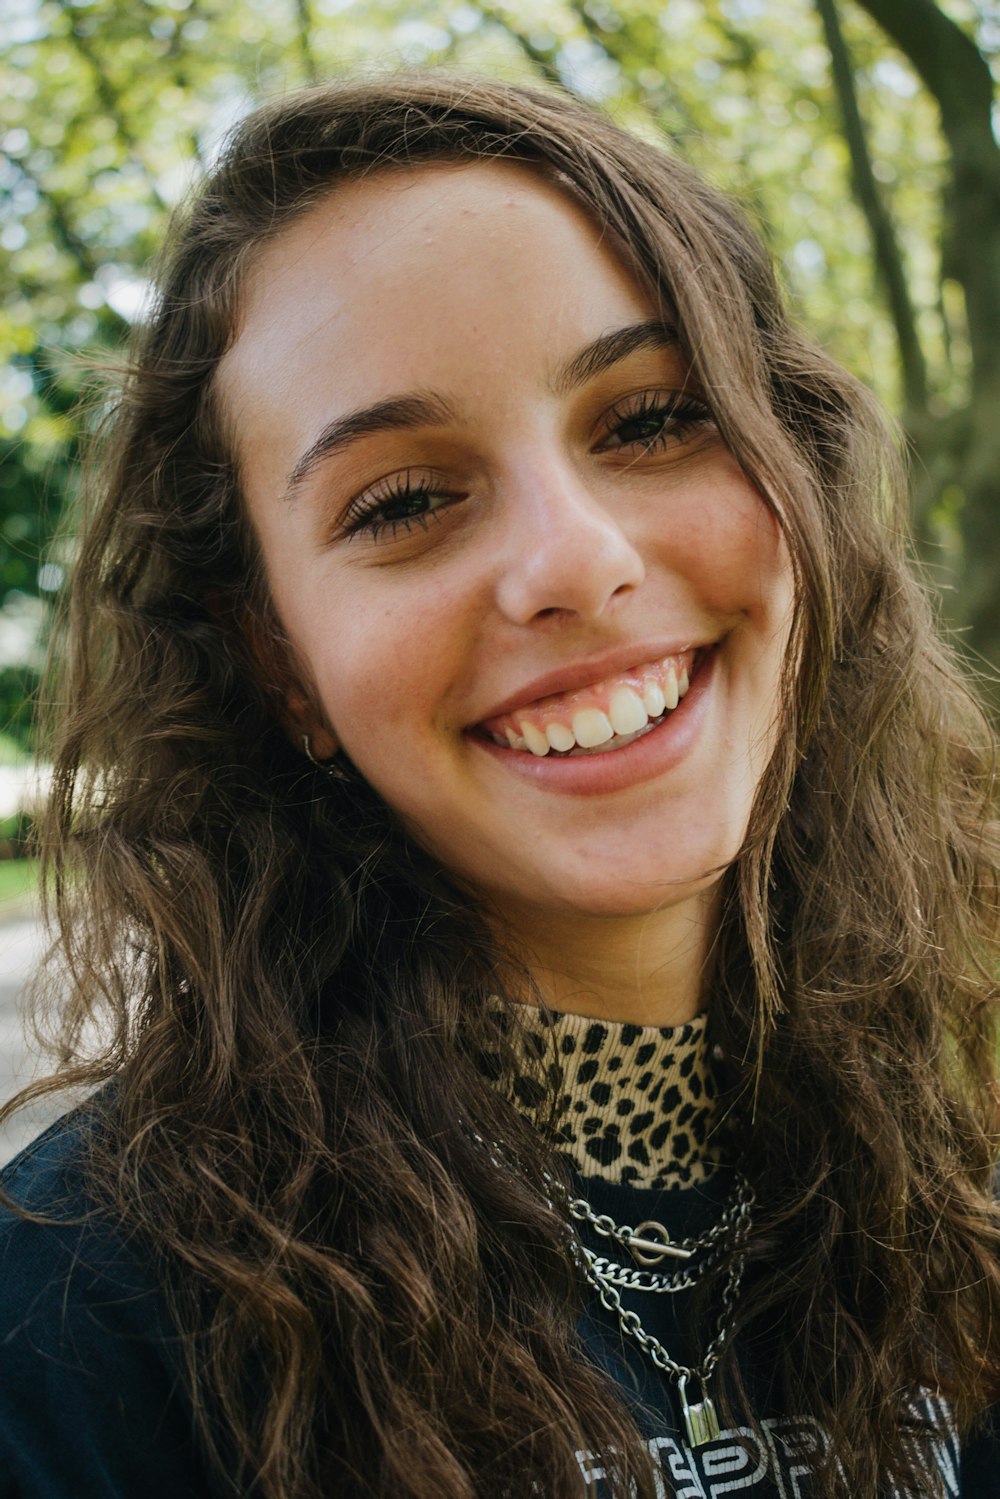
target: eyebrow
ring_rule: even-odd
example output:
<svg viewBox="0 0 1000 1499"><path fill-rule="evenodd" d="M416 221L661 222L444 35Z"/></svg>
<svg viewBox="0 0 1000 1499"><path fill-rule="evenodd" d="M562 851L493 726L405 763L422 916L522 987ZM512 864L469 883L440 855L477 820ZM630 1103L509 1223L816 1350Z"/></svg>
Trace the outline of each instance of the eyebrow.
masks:
<svg viewBox="0 0 1000 1499"><path fill-rule="evenodd" d="M382 432L408 430L426 426L441 425L459 419L455 408L441 396L431 392L414 392L385 399L336 418L327 424L296 462L286 481L283 499L292 502L310 474L332 455L360 439ZM662 321L651 320L602 334L557 368L551 385L557 394L565 394L590 380L620 361L641 350L670 348L678 343L676 328Z"/></svg>
<svg viewBox="0 0 1000 1499"><path fill-rule="evenodd" d="M661 320L650 320L613 331L600 336L558 368L552 385L558 394L564 394L592 379L621 360L639 351L668 348L678 345L677 329Z"/></svg>
<svg viewBox="0 0 1000 1499"><path fill-rule="evenodd" d="M357 440L380 432L412 429L423 426L439 425L457 418L454 408L442 398L431 393L416 393L388 398L335 419L328 423L297 461L286 482L284 499L292 501L310 473L329 457Z"/></svg>

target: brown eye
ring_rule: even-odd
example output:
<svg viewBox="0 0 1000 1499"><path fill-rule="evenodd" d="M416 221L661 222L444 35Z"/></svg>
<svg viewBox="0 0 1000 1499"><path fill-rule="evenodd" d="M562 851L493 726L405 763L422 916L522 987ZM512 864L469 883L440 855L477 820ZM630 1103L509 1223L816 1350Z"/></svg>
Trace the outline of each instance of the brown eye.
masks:
<svg viewBox="0 0 1000 1499"><path fill-rule="evenodd" d="M388 530L393 537L401 530L408 532L416 526L426 528L430 518L457 498L441 488L440 482L427 475L416 478L408 471L387 481L353 500L343 519L341 534L349 538L363 533L376 540Z"/></svg>
<svg viewBox="0 0 1000 1499"><path fill-rule="evenodd" d="M618 449L637 448L644 453L660 452L673 442L682 442L711 422L711 413L705 404L676 392L666 397L660 393L651 393L613 408L608 421L608 437L599 445L599 451L614 451Z"/></svg>

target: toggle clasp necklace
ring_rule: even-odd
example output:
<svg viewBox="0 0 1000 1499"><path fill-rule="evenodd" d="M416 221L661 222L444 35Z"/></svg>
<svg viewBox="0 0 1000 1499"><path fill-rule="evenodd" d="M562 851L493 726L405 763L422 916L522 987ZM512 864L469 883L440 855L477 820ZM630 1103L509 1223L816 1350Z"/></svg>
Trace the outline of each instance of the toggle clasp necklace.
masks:
<svg viewBox="0 0 1000 1499"><path fill-rule="evenodd" d="M648 1268L632 1270L601 1257L577 1239L575 1252L584 1275L603 1307L617 1318L622 1334L633 1340L652 1363L674 1383L688 1444L695 1449L716 1440L721 1435L718 1417L708 1385L731 1329L745 1262L745 1245L750 1229L755 1193L743 1174L738 1171L736 1189L716 1223L697 1237L675 1245L663 1224L651 1219L636 1226L620 1225L607 1215L597 1214L585 1199L575 1198L568 1202L569 1217L628 1249L640 1266L651 1267L667 1256L687 1260L699 1254L703 1256L700 1266L667 1272ZM622 1305L621 1291L674 1293L691 1287L722 1255L729 1253L730 1262L723 1286L717 1329L699 1365L692 1367L679 1364L653 1334L646 1331L638 1314ZM698 1385L700 1400L688 1399L688 1384Z"/></svg>
<svg viewBox="0 0 1000 1499"><path fill-rule="evenodd" d="M692 1257L693 1251L672 1243L668 1232L664 1225L654 1220L647 1220L628 1231L628 1238L622 1238L623 1244L629 1249L637 1263L643 1266L653 1266L659 1264L666 1256L686 1260ZM650 1235L657 1235L655 1239Z"/></svg>
<svg viewBox="0 0 1000 1499"><path fill-rule="evenodd" d="M669 1256L684 1261L702 1255L702 1265L668 1272L644 1268L632 1270L596 1255L575 1233L570 1247L579 1267L603 1308L617 1319L622 1334L635 1342L652 1364L675 1385L687 1439L692 1449L703 1446L720 1437L719 1421L708 1386L731 1330L746 1258L745 1244L750 1232L756 1193L742 1172L736 1171L736 1188L717 1222L697 1236L675 1245L663 1224L651 1219L634 1227L618 1224L608 1215L598 1214L584 1198L568 1198L553 1180L550 1207L561 1201L573 1221L588 1225L599 1235L628 1248L639 1263L649 1265ZM698 1366L680 1365L654 1335L646 1331L637 1313L623 1305L621 1291L676 1293L690 1288L724 1255L730 1260L722 1291L717 1328ZM470 1129L470 1136L489 1151L492 1163L501 1168L506 1164L497 1151ZM695 1380L702 1396L699 1401L688 1401L687 1385Z"/></svg>
<svg viewBox="0 0 1000 1499"><path fill-rule="evenodd" d="M579 1198L569 1201L569 1214L578 1221L588 1223L595 1232L628 1248L640 1265L651 1266L668 1257L684 1260L690 1259L695 1251L682 1245L673 1243L665 1226L654 1220L645 1221L634 1228L627 1225L619 1225L608 1215L595 1213L585 1199ZM654 1239L651 1234L659 1236Z"/></svg>

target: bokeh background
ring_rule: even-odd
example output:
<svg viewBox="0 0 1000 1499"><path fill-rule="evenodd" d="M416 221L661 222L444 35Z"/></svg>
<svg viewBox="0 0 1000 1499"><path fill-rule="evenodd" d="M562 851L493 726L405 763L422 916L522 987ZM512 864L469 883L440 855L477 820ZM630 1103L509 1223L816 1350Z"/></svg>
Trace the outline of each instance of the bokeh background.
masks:
<svg viewBox="0 0 1000 1499"><path fill-rule="evenodd" d="M23 858L31 808L32 697L44 651L47 613L71 565L80 453L100 405L93 369L112 361L147 302L151 261L167 220L234 122L264 96L348 70L433 65L551 83L593 101L642 134L657 137L741 197L766 230L798 313L835 355L875 388L898 416L913 456L913 509L917 543L946 621L980 664L1000 665L1000 253L1000 9L996 0L517 0L494 4L432 0L2 0L0 7L0 777L0 914L16 908L33 875Z"/></svg>

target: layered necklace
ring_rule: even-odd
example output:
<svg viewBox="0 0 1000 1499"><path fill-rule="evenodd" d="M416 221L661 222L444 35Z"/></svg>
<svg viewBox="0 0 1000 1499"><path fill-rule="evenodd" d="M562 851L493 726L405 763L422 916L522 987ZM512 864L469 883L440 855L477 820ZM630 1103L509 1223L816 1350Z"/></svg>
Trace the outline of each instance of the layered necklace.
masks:
<svg viewBox="0 0 1000 1499"><path fill-rule="evenodd" d="M695 1237L673 1241L663 1223L650 1219L636 1226L620 1225L607 1215L596 1213L585 1198L568 1198L566 1205L570 1219L587 1225L596 1233L632 1255L639 1269L593 1251L574 1233L573 1255L604 1309L616 1317L622 1334L634 1341L651 1363L675 1384L688 1442L695 1448L720 1436L720 1427L708 1384L730 1332L745 1262L744 1245L751 1226L755 1194L743 1174L738 1173L736 1187L715 1223ZM729 1261L715 1333L697 1366L679 1364L658 1339L644 1328L639 1314L623 1305L621 1291L671 1295L692 1288L725 1257ZM679 1262L672 1271L652 1269L665 1258ZM687 1386L696 1386L702 1399L690 1400Z"/></svg>
<svg viewBox="0 0 1000 1499"><path fill-rule="evenodd" d="M670 1187L699 1185L713 1175L720 1161L707 1145L713 1124L715 1085L707 1055L706 1016L671 1030L608 1022L567 1014L548 1016L524 1008L520 1056L524 1070L508 1081L510 1100L538 1124L537 1110L525 1100L547 1095L547 1060L558 1054L561 1089L556 1146L583 1179L598 1177L669 1196ZM648 1220L632 1227L595 1210L584 1196L570 1196L553 1180L550 1184L552 1205L567 1217L575 1261L602 1308L616 1319L620 1331L675 1387L688 1443L693 1447L703 1445L721 1434L709 1383L731 1331L742 1278L755 1198L750 1182L737 1171L734 1188L715 1222L696 1236L674 1240L662 1221ZM661 1341L644 1327L640 1314L623 1304L623 1293L653 1297L686 1291L725 1263L716 1329L699 1363L690 1367L674 1359ZM608 1245L601 1253L584 1242L581 1229Z"/></svg>

